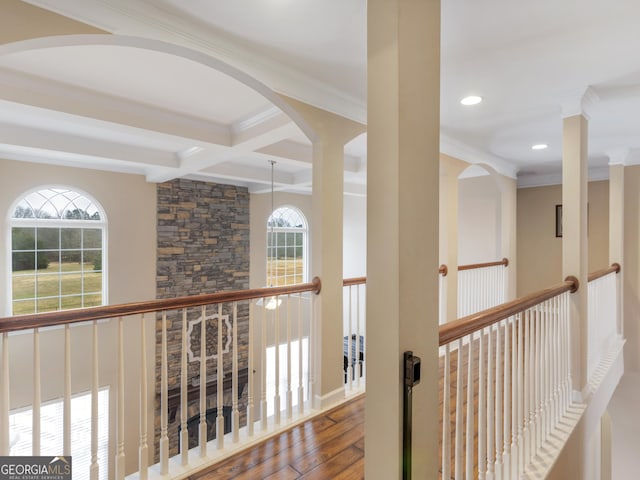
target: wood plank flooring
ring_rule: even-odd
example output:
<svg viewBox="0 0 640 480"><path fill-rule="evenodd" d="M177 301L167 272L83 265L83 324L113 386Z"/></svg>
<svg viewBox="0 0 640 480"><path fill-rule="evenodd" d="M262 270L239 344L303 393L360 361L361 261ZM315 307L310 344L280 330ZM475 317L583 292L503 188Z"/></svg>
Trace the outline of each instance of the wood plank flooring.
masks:
<svg viewBox="0 0 640 480"><path fill-rule="evenodd" d="M327 480L355 480L364 478L364 394L350 401L303 423L246 451L197 474L190 478L201 480L220 480L224 479L249 480L267 479L272 480Z"/></svg>
<svg viewBox="0 0 640 480"><path fill-rule="evenodd" d="M364 408L365 398L364 394L327 412L321 414L283 433L191 477L192 480L234 479L241 480L268 479L272 480L349 479L364 479ZM450 416L452 453L450 461L452 476L455 469L455 430L458 352L453 350L450 356ZM477 374L478 350L476 339L472 353L476 368L473 374L473 408L474 414L473 477L477 478L478 379ZM463 413L467 415L467 378L468 344L461 351ZM442 412L444 384L444 360L441 356L439 394L440 432L442 432ZM463 420L462 442L460 446L461 458L465 459L466 431ZM461 467L462 478L466 475L464 461ZM503 381L503 376L494 379L494 383ZM440 465L442 452L440 444ZM503 413L496 409L496 414ZM439 444L442 440L440 433Z"/></svg>

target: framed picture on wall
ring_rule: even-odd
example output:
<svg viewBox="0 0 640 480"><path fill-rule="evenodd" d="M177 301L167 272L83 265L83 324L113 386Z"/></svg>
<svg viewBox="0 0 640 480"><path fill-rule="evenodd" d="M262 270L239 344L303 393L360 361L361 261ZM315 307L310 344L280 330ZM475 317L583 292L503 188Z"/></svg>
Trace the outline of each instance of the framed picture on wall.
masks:
<svg viewBox="0 0 640 480"><path fill-rule="evenodd" d="M562 237L562 231L563 233L562 224L562 212L563 214L562 206L561 204L557 204L556 206L555 204L555 236L558 237Z"/></svg>

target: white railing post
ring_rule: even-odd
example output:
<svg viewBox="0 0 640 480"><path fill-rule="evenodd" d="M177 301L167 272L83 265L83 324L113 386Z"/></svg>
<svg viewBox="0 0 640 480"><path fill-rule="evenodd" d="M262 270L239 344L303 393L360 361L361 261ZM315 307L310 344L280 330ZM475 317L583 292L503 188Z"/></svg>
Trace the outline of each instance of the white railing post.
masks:
<svg viewBox="0 0 640 480"><path fill-rule="evenodd" d="M463 449L463 426L463 408L461 408L463 404L462 364L463 348L463 343L460 339L457 346L456 359L457 364L456 373L456 408L455 431L455 456L454 460L455 470L455 480L462 480L463 461L462 457Z"/></svg>
<svg viewBox="0 0 640 480"><path fill-rule="evenodd" d="M467 387L466 418L466 478L468 480L473 480L474 474L474 436L472 432L474 432L474 350L473 346L474 338L474 333L469 334L467 370Z"/></svg>
<svg viewBox="0 0 640 480"><path fill-rule="evenodd" d="M165 310L162 312L161 335L161 408L160 443L160 470L163 475L168 473L169 444L168 435L168 381L167 322L167 314Z"/></svg>
<svg viewBox="0 0 640 480"><path fill-rule="evenodd" d="M291 340L291 315L290 310L291 296L287 295L286 326L287 348L287 365L286 386L287 384L286 393L286 417L288 420L292 418L293 412L293 403L292 380L292 363Z"/></svg>
<svg viewBox="0 0 640 480"><path fill-rule="evenodd" d="M275 338L274 342L275 352L275 392L273 402L274 400L274 417L275 425L280 425L281 419L280 394L280 309L276 308L274 312L274 332ZM276 305L279 299L276 296Z"/></svg>
<svg viewBox="0 0 640 480"><path fill-rule="evenodd" d="M246 423L247 421L247 432L249 437L253 437L254 433L254 424L255 420L254 409L254 347L254 339L255 331L254 326L255 302L251 301L250 300L249 305L248 345L248 366L247 379L248 385Z"/></svg>
<svg viewBox="0 0 640 480"><path fill-rule="evenodd" d="M477 432L478 450L478 476L479 480L484 480L486 477L487 463L486 448L486 408L485 371L485 359L486 355L484 343L485 328L479 331L478 380L478 428Z"/></svg>
<svg viewBox="0 0 640 480"><path fill-rule="evenodd" d="M304 414L304 396L303 373L303 340L304 336L303 333L302 310L302 294L298 298L298 414Z"/></svg>
<svg viewBox="0 0 640 480"><path fill-rule="evenodd" d="M261 354L262 358L261 365L261 381L260 404L261 428L264 432L267 428L267 389L266 372L267 364L266 349L267 341L266 337L267 333L266 324L266 308L262 307L261 310Z"/></svg>

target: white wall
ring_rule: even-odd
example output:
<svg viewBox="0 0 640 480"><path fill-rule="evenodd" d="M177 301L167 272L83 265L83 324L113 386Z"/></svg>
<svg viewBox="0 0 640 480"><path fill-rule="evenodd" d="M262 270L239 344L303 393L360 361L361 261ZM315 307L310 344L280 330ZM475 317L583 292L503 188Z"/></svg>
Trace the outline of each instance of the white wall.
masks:
<svg viewBox="0 0 640 480"><path fill-rule="evenodd" d="M458 182L458 264L461 265L494 261L501 259L501 193L493 178L489 175L468 178L460 178Z"/></svg>
<svg viewBox="0 0 640 480"><path fill-rule="evenodd" d="M30 163L0 160L0 216L3 222L0 261L0 311L7 313L11 299L6 298L7 282L10 278L8 217L11 204L27 190L46 185L59 185L77 188L90 194L102 205L107 215L108 249L107 264L109 304L155 299L156 249L156 187L139 176ZM136 469L138 454L139 425L140 355L140 323L133 318L125 320L125 357L126 371L125 400L125 440L128 472ZM31 335L16 334L10 336L11 408L32 404L33 352ZM42 401L63 396L63 329L58 328L45 331L41 335ZM100 363L99 382L101 386L110 386L110 433L115 434L116 359L117 355L116 320L100 323ZM88 391L91 386L91 329L88 325L71 328L72 346L72 392ZM151 316L146 320L145 333L148 345L147 361L148 365L147 376L149 384L149 418L153 420L155 337L155 318ZM152 421L148 434L153 438ZM112 444L111 459L115 452Z"/></svg>

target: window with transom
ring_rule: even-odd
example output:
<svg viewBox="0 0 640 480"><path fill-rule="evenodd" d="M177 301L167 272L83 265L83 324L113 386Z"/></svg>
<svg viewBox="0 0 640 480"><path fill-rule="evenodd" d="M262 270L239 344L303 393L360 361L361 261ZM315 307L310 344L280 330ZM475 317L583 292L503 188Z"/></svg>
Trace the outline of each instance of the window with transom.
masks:
<svg viewBox="0 0 640 480"><path fill-rule="evenodd" d="M307 222L304 216L297 208L290 206L282 206L273 211L267 222L267 285L272 286L289 285L308 281L307 274Z"/></svg>

